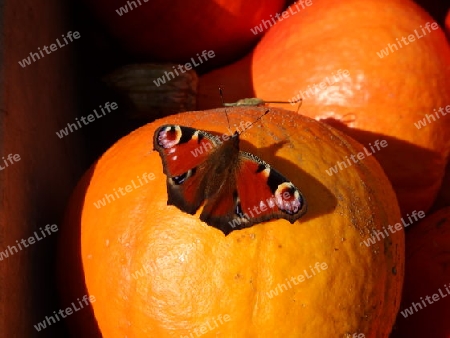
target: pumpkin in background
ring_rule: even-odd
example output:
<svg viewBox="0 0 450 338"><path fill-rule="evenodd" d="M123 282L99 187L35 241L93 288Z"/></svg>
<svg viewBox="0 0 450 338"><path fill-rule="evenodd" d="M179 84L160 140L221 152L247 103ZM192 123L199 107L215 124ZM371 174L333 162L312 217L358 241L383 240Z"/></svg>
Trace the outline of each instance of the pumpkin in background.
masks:
<svg viewBox="0 0 450 338"><path fill-rule="evenodd" d="M232 101L244 96L257 97L267 100L291 100L302 95L303 103L299 113L328 123L356 139L369 150L377 139L385 139L390 146L374 153L393 184L403 214L416 210L427 210L432 204L439 188L450 149L450 82L450 49L441 27L434 31L430 25L434 21L424 10L408 0L395 0L390 2L349 0L316 0L312 5L274 25L265 35L252 54L229 66L209 73L200 78L198 98L201 110L216 105L217 83L224 84L226 101ZM424 36L402 47L386 56L379 57L379 51L414 33L414 29ZM424 119L426 114L431 115L439 108L446 109L439 119L428 117L431 122L419 129L414 125ZM421 29L428 21L430 32L425 35ZM297 106L279 105L294 111ZM234 83L239 83L238 92L234 90Z"/></svg>
<svg viewBox="0 0 450 338"><path fill-rule="evenodd" d="M402 302L392 338L417 337L450 338L450 256L449 252L450 244L450 207L446 207L428 216L417 226L406 232L406 262L405 281ZM410 308L414 301L416 308ZM426 299L428 295L430 302ZM426 306L422 305L424 300Z"/></svg>
<svg viewBox="0 0 450 338"><path fill-rule="evenodd" d="M448 162L445 172L445 173L439 192L431 210L429 211L434 212L445 207L450 207L450 162Z"/></svg>
<svg viewBox="0 0 450 338"><path fill-rule="evenodd" d="M450 42L450 9L449 9L446 16L445 21L445 25L446 29L447 37L449 40Z"/></svg>
<svg viewBox="0 0 450 338"><path fill-rule="evenodd" d="M132 1L116 0L84 0L97 16L120 42L128 52L139 56L148 61L192 63L192 57L198 65L197 53L212 50L215 54L214 58L209 58L202 66L210 67L220 65L237 59L249 50L260 39L262 34L254 35L250 29L260 24L262 19L267 19L272 15L282 10L285 0L192 0L188 2L177 0L168 2L163 0L136 0ZM128 3L135 3L131 5L134 9L130 10ZM128 10L125 14L123 6Z"/></svg>
<svg viewBox="0 0 450 338"><path fill-rule="evenodd" d="M153 150L153 133L161 124L179 124L222 134L228 132L224 109L184 113L167 117L141 127L117 142L88 171L74 192L61 233L60 252L60 270L63 299L69 301L82 292L75 288L86 282L87 293L95 296L93 311L104 338L125 337L191 337L201 333L203 337L349 337L354 333L364 333L366 338L388 337L399 307L404 267L404 238L403 229L369 246L362 243L375 231L399 222L400 214L395 194L378 162L372 157L335 175L326 174L330 167L351 154L363 150L360 144L327 125L285 110L275 108L241 135L241 150L249 151L271 164L300 188L308 203L308 213L293 224L283 219L258 224L246 229L231 232L228 236L200 221L199 214L189 215L172 206L167 206L166 179L159 154ZM242 122L253 122L265 112L265 108L246 108L236 107L227 109L232 130ZM125 195L100 205L98 201L130 184L132 180L139 186ZM71 268L80 261L85 277ZM318 265L320 269L313 277L311 269ZM73 325L83 328L85 320Z"/></svg>

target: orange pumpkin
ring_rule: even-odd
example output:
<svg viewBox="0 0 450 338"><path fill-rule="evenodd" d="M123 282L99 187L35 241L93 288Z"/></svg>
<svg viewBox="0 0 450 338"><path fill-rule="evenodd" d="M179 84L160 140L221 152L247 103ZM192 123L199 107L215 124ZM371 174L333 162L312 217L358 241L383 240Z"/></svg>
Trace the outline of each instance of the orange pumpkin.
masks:
<svg viewBox="0 0 450 338"><path fill-rule="evenodd" d="M302 190L308 202L308 213L293 224L283 219L270 221L232 232L227 237L220 231L200 221L199 214L189 215L172 206L167 206L166 180L159 155L153 148L152 139L156 128L163 124L180 124L222 134L228 132L224 109L184 113L164 118L142 127L117 142L88 171L74 192L61 233L60 264L63 299L67 302L85 292L97 299L92 305L98 326L104 338L125 337L194 337L199 334L203 337L343 337L362 332L367 338L388 337L399 306L404 265L404 235L402 230L368 246L364 242L376 230L399 221L400 214L394 191L380 166L373 156L334 175L326 171L351 153L363 151L360 144L327 125L285 110L276 108L241 135L241 149L251 152L271 164ZM265 108L227 108L231 126L254 121L264 113ZM139 186L120 198L106 197L133 183ZM84 322L73 324L83 329L88 320L95 331L93 318L83 318ZM74 265L83 268L84 275L72 269Z"/></svg>
<svg viewBox="0 0 450 338"><path fill-rule="evenodd" d="M406 265L405 280L402 303L392 338L417 337L450 338L450 258L449 254L450 242L450 207L446 207L427 217L417 226L406 232Z"/></svg>
<svg viewBox="0 0 450 338"><path fill-rule="evenodd" d="M445 20L445 24L447 36L447 37L450 41L450 9L449 9L446 16Z"/></svg>
<svg viewBox="0 0 450 338"><path fill-rule="evenodd" d="M247 96L261 98L265 100L291 100L302 95L303 103L299 113L327 122L359 141L370 151L376 140L386 140L389 146L381 150L374 148L374 153L394 186L403 215L414 210L427 210L432 204L439 188L450 149L450 84L450 49L443 32L426 12L409 0L395 0L388 3L372 0L367 1L351 0L316 0L314 4L274 25L261 40L251 55L232 65L212 72L200 78L199 91L200 110L217 105L217 83L224 84L226 101L231 101ZM409 38L416 40L404 45L401 37ZM281 105L279 107L295 110L297 106ZM239 92L234 90L233 83L239 83ZM381 50L389 51L389 55L381 55ZM415 126L424 120L427 126Z"/></svg>
<svg viewBox="0 0 450 338"><path fill-rule="evenodd" d="M445 207L450 206L450 161L447 165L445 173L439 192L431 211L434 212L440 209Z"/></svg>
<svg viewBox="0 0 450 338"><path fill-rule="evenodd" d="M88 5L125 48L129 52L151 61L192 63L191 58L199 65L197 53L201 54L203 50L214 52L215 56L204 62L202 66L222 65L227 62L233 61L240 57L246 52L261 38L262 34L253 34L251 30L263 20L267 20L284 6L284 0L194 0L187 1L174 0L169 3L163 0L133 0L129 1L117 0L84 0Z"/></svg>

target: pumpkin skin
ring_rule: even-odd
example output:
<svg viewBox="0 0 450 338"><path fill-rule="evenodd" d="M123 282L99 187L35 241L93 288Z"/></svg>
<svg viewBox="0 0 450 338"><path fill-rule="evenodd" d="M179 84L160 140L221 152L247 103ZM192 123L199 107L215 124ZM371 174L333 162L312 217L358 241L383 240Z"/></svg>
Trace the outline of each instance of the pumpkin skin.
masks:
<svg viewBox="0 0 450 338"><path fill-rule="evenodd" d="M163 118L140 128L118 141L88 171L74 192L61 233L61 275L71 274L66 268L81 260L85 276L72 274L72 280L85 282L88 293L97 297L92 306L103 337L188 337L210 320L211 328L201 337L346 337L356 332L364 333L366 337L388 337L399 306L404 266L404 235L402 230L368 247L361 243L369 236L369 232L400 221L400 213L394 192L382 169L373 157L331 176L324 171L346 156L361 151L360 144L327 125L285 110L275 108L241 135L241 150L252 152L276 168L300 188L308 203L308 213L293 224L283 219L262 223L226 235L199 220L200 209L196 215L189 215L172 206L167 206L166 180L159 155L153 148L153 133L161 124L181 124L221 134L228 131L224 109L184 113ZM155 178L126 195L97 210L93 203L120 187L124 187L143 173L154 174ZM317 263L329 266L309 279L270 298L269 292L288 279L302 274ZM243 121L255 121L267 109L234 107L226 110L232 127ZM216 327L213 321L226 314L230 320ZM72 291L66 287L63 298L70 301ZM80 238L78 250L72 250L78 233ZM140 277L133 277L138 270L145 274Z"/></svg>
<svg viewBox="0 0 450 338"><path fill-rule="evenodd" d="M428 216L414 228L406 232L406 272L402 303L399 310L403 311L414 303L421 303L421 296L428 305L420 310L416 304L418 311L405 317L399 312L392 338L417 337L450 338L450 293L445 288L445 284L450 291L450 257L449 253L450 243L450 207L446 207ZM440 295L439 299L430 304L426 302L426 296L439 295L439 288L445 297Z"/></svg>
<svg viewBox="0 0 450 338"><path fill-rule="evenodd" d="M261 38L262 34L254 35L250 29L260 24L263 19L267 20L273 14L281 11L285 0L191 0L188 5L185 1L176 0L171 1L169 6L165 0L133 0L140 1L141 5L120 17L115 11L128 3L122 0L84 0L97 16L120 42L128 52L141 57L148 61L193 63L189 59L194 58L199 63L195 54L211 50L215 52L215 57L207 60L203 66L222 65L227 62L233 61L242 56Z"/></svg>
<svg viewBox="0 0 450 338"><path fill-rule="evenodd" d="M367 147L377 139L385 138L390 146L374 154L394 186L403 215L414 210L428 210L436 197L450 150L450 112L418 130L414 124L435 110L450 105L450 49L442 29L433 30L425 36L382 58L377 55L380 50L396 42L396 38L407 37L426 23L434 21L424 10L408 0L396 0L386 3L375 0L364 1L354 0L316 0L314 5L274 25L264 36L251 55L232 65L209 73L200 78L199 99L201 110L214 106L217 83L224 84L227 101L239 99L240 93L233 90L233 81L252 85L246 89L238 88L242 95L270 100L291 100L301 91L308 91L308 87L312 88L312 92L306 92L299 113L326 122L343 131ZM296 110L297 106L275 105L279 107Z"/></svg>
<svg viewBox="0 0 450 338"><path fill-rule="evenodd" d="M434 213L438 210L442 209L442 208L450 206L450 162L448 162L445 172L445 173L439 192L434 204L433 205L432 209L430 211Z"/></svg>
<svg viewBox="0 0 450 338"><path fill-rule="evenodd" d="M447 37L450 41L450 9L449 9L445 18L445 25Z"/></svg>

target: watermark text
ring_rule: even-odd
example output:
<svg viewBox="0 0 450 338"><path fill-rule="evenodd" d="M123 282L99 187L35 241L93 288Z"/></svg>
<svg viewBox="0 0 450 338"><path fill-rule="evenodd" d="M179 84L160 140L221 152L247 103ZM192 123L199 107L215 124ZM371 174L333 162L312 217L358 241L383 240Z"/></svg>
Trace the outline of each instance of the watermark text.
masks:
<svg viewBox="0 0 450 338"><path fill-rule="evenodd" d="M166 83L166 78L168 82L172 80L177 76L179 76L178 69L182 73L184 73L202 64L203 62L215 57L215 54L213 50L208 51L204 50L201 55L197 54L196 53L199 63L196 63L196 61L193 57L190 59L192 63L188 62L184 65L172 66L174 72L170 71L165 71L163 76L160 77L155 80L153 80L154 84L158 87Z"/></svg>
<svg viewBox="0 0 450 338"><path fill-rule="evenodd" d="M437 112L435 108L434 111L434 115L425 114L425 118L414 123L415 127L418 129L420 129L427 126L428 123L435 122L436 118L440 120L441 115L444 116L448 113L450 113L450 105L445 106L445 112L443 107L439 107L438 111Z"/></svg>
<svg viewBox="0 0 450 338"><path fill-rule="evenodd" d="M218 315L216 320L216 318L209 319L206 323L205 323L198 328L196 328L188 335L180 335L180 338L192 338L199 337L218 328L221 324L222 325L231 320L231 318L229 314L224 314L226 315Z"/></svg>
<svg viewBox="0 0 450 338"><path fill-rule="evenodd" d="M138 8L138 6L142 6L144 2L145 3L150 1L148 0L137 0L133 1L127 1L127 4L124 6L122 6L118 9L116 9L116 13L120 16L122 16L132 10Z"/></svg>
<svg viewBox="0 0 450 338"><path fill-rule="evenodd" d="M421 211L417 212L415 209L411 214L411 216L407 213L407 217L410 223L405 222L402 216L400 224L400 222L393 225L388 225L387 230L384 226L382 231L373 230L373 235L369 238L360 243L361 244L363 243L368 247L374 244L382 239L384 239L394 233L401 230L403 227L407 227L413 223L412 216L416 222L425 217L425 212Z"/></svg>
<svg viewBox="0 0 450 338"><path fill-rule="evenodd" d="M427 307L427 302L429 306L430 305L437 301L450 295L450 288L449 290L450 285L445 284L443 288L444 288L446 292L444 293L441 289L441 288L438 289L438 293L433 294L431 297L427 295L424 301L423 297L420 297L420 302L416 303L414 302L413 301L411 306L400 312L403 316L405 318L412 315L416 312L423 309L423 308Z"/></svg>
<svg viewBox="0 0 450 338"><path fill-rule="evenodd" d="M147 174L149 173L144 173L141 180L141 176L137 176L137 180L139 184L138 186L133 178L131 181L130 184L126 185L125 188L120 187L117 189L114 188L112 194L105 193L103 198L92 204L98 209L105 206L109 203L111 203L118 199L133 191L133 190L137 189L155 179L155 174L153 173Z"/></svg>
<svg viewBox="0 0 450 338"><path fill-rule="evenodd" d="M414 30L414 34L409 34L407 38L405 37L401 37L400 40L397 37L396 40L397 42L393 44L389 43L385 49L380 50L377 54L379 58L387 57L389 54L399 50L399 48L403 48L403 46L406 46L415 41L417 36L417 40L427 35L427 32L430 33L434 30L437 30L439 27L436 22L427 22L424 27L420 24L420 28L423 35L420 34L417 29Z"/></svg>
<svg viewBox="0 0 450 338"><path fill-rule="evenodd" d="M324 262L320 263L316 262L314 266L315 267L309 266L309 271L304 269L303 273L295 277L285 278L286 283L278 283L277 288L273 289L268 292L266 292L267 296L271 299L288 290L293 288L292 287L291 281L294 285L298 285L303 282L315 276L319 273L327 269L328 269L328 265Z"/></svg>
<svg viewBox="0 0 450 338"><path fill-rule="evenodd" d="M336 73L332 72L331 77L325 77L320 83L316 83L312 85L308 85L307 89L298 91L297 95L290 99L289 101L292 106L298 103L300 99L310 98L310 96L314 96L318 95L322 91L323 91L328 87L332 86L350 76L350 72L347 70L343 70L339 69Z"/></svg>
<svg viewBox="0 0 450 338"><path fill-rule="evenodd" d="M77 298L79 307L72 301L71 306L64 309L60 309L58 312L54 311L52 316L45 316L45 319L33 327L39 332L60 320L60 315L63 319L80 310L92 303L97 299L93 296L84 295L81 302L79 298Z"/></svg>
<svg viewBox="0 0 450 338"><path fill-rule="evenodd" d="M263 19L259 25L254 27L250 29L253 34L256 35L263 32L265 28L268 29L277 23L289 18L289 17L298 13L302 10L312 5L312 0L298 0L291 5L284 11L280 14L276 13L274 19L273 15L270 15L271 20L265 20ZM294 6L297 11L293 10Z"/></svg>
<svg viewBox="0 0 450 338"><path fill-rule="evenodd" d="M16 240L16 245L9 245L4 251L0 251L0 261L7 258L11 255L17 253L22 250L37 242L58 231L58 226L55 224L47 224L44 228L40 227L38 231L34 231L32 236L31 236L26 239Z"/></svg>
<svg viewBox="0 0 450 338"><path fill-rule="evenodd" d="M80 119L76 118L74 123L67 123L67 127L66 127L58 132L56 132L57 136L61 139L65 136L68 136L72 132L77 130L83 127L83 125L87 125L91 122L93 122L98 119L106 115L105 108L109 114L113 110L117 110L118 106L116 102L111 102L113 103L106 102L103 107L100 104L99 107L102 114L98 114L96 109L93 110L94 114L90 114L86 117L82 116Z"/></svg>
<svg viewBox="0 0 450 338"><path fill-rule="evenodd" d="M201 156L205 150L205 154L206 153L213 149L213 145L209 142L206 139L202 144L202 145L193 150L191 150L191 154L195 157ZM217 146L221 145L223 142L227 141L232 137L233 133L232 131L228 129L229 134L224 133L220 137L218 136L214 136L214 140ZM240 125L236 127L236 131L239 135L240 134L245 130L249 129L253 123L241 121Z"/></svg>
<svg viewBox="0 0 450 338"><path fill-rule="evenodd" d="M344 161L337 161L336 165L325 170L328 175L331 176L338 173L339 170L342 170L352 166L353 163L357 163L365 158L372 155L377 151L373 148L375 147L379 152L383 148L388 147L388 142L385 140L376 140L373 146L369 142L369 146L372 151L372 153L368 151L366 147L363 148L365 152L359 152L355 155L350 155L350 159L346 155Z"/></svg>
<svg viewBox="0 0 450 338"><path fill-rule="evenodd" d="M62 40L66 43L61 43L60 38L56 38L56 43L53 43L49 46L43 45L42 49L39 47L37 52L30 52L28 57L23 59L22 61L18 61L19 65L23 68L27 66L31 65L32 62L35 62L40 59L45 57L45 56L50 54L55 51L67 45L75 39L79 39L81 34L77 31L73 32L69 31L66 35L62 34ZM45 55L44 53L45 50Z"/></svg>
<svg viewBox="0 0 450 338"><path fill-rule="evenodd" d="M15 164L13 163L17 162L21 160L21 158L19 154L9 154L5 160L4 155L2 158L3 164L5 165L4 167L1 163L0 166L0 170L3 170L10 165Z"/></svg>

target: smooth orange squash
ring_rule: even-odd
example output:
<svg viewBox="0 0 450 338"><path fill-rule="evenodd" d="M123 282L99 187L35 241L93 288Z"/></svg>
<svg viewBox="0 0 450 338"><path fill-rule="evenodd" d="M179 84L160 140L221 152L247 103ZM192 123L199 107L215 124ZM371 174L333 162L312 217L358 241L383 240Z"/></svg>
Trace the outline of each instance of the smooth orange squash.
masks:
<svg viewBox="0 0 450 338"><path fill-rule="evenodd" d="M447 37L450 41L450 9L449 9L446 16L445 21L445 25L447 36Z"/></svg>
<svg viewBox="0 0 450 338"><path fill-rule="evenodd" d="M395 0L387 3L376 0L363 1L355 0L317 0L309 7L272 26L251 54L235 64L214 71L200 78L199 97L200 109L206 109L217 105L217 83L224 85L226 98L230 101L249 96L270 100L286 101L302 96L303 103L299 113L329 123L359 141L369 150L376 140L386 140L390 146L374 153L393 184L403 214L416 210L427 210L433 203L442 179L450 148L450 48L442 30L426 12L409 0ZM279 107L295 110L297 106L281 105ZM427 126L415 126L424 119Z"/></svg>
<svg viewBox="0 0 450 338"><path fill-rule="evenodd" d="M193 64L191 57L199 65L197 53L201 54L203 50L212 50L215 54L214 58L210 58L199 68L222 65L227 62L234 61L248 51L261 38L262 34L253 34L251 30L263 20L269 19L273 15L282 10L285 2L281 0L194 0L187 1L173 0L169 3L164 0L84 0L108 29L119 41L127 52L140 56L144 61L179 62L183 65L187 62Z"/></svg>
<svg viewBox="0 0 450 338"><path fill-rule="evenodd" d="M308 213L293 224L283 219L261 223L225 236L222 232L200 221L199 214L189 215L172 206L167 206L166 179L158 153L152 150L153 132L162 124L180 124L222 134L228 132L224 109L183 113L161 119L140 128L118 141L88 171L74 192L61 233L60 268L63 298L68 301L82 292L79 288L84 284L88 293L97 297L92 306L98 326L104 338L147 337L348 337L355 333L364 333L366 338L388 337L399 306L404 266L404 237L403 229L369 246L363 243L374 231L399 221L400 213L394 192L378 162L372 157L335 175L326 174L328 169L349 154L362 151L361 145L327 125L285 110L275 108L241 135L241 149L255 154L275 167L301 189L308 202ZM265 112L265 108L231 108L227 110L232 129L243 121L253 122ZM98 201L132 184L139 186L120 197L100 205ZM81 264L85 276L72 269L77 262ZM82 329L86 319L74 325Z"/></svg>

